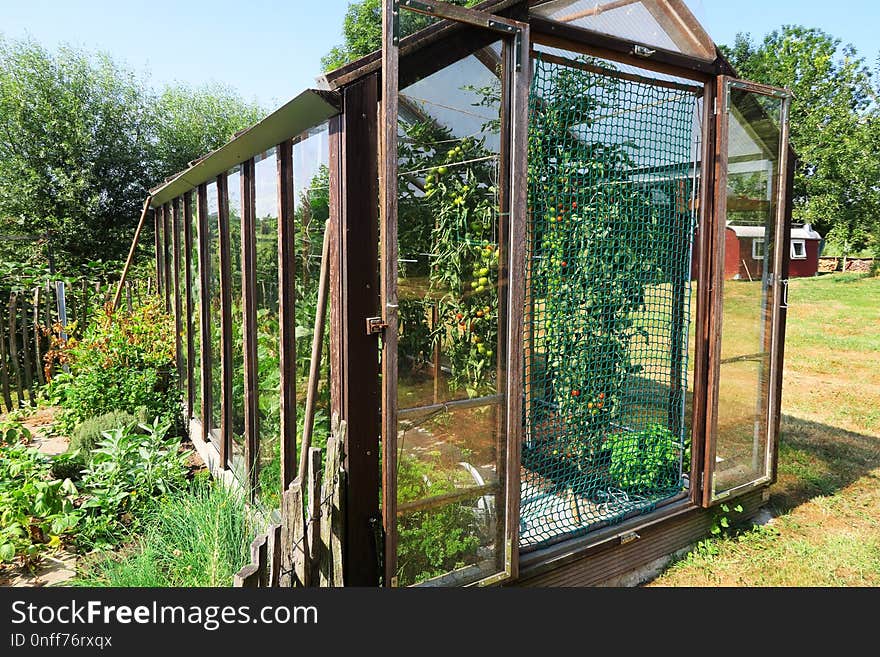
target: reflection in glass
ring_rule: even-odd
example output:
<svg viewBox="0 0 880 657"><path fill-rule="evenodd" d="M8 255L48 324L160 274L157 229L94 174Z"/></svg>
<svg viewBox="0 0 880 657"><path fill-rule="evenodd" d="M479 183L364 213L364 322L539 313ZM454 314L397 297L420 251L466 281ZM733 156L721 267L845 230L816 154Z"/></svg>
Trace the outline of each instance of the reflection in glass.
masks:
<svg viewBox="0 0 880 657"><path fill-rule="evenodd" d="M202 233L198 227L198 216L196 210L196 192L194 191L190 198L190 209L192 242L190 252L190 264L192 268L191 278L192 282L191 296L192 310L190 317L190 323L192 327L193 361L190 373L192 377L193 393L193 407L191 411L192 416L201 419L202 410L201 369L201 314L201 281L199 273L199 241Z"/></svg>
<svg viewBox="0 0 880 657"><path fill-rule="evenodd" d="M748 265L747 275L724 282L715 469L712 485L713 495L768 476L768 446L767 403L769 391L771 336L771 304L772 278L776 245L775 223L777 212L781 133L782 99L758 94L735 88L730 88L730 109L727 116L729 131L728 149L727 226L724 244L725 258L736 257ZM763 248L752 251L750 240L737 240L737 232L763 239Z"/></svg>
<svg viewBox="0 0 880 657"><path fill-rule="evenodd" d="M410 585L440 577L444 583L470 583L504 569L503 465L505 460L503 417L504 399L503 317L499 318L499 299L505 299L507 280L502 268L507 245L500 243L499 183L501 68L499 44L457 62L405 88L400 92L398 218L399 282L398 391L398 585Z"/></svg>
<svg viewBox="0 0 880 657"><path fill-rule="evenodd" d="M232 440L230 461L232 469L243 483L245 472L243 434L244 430L244 411L245 383L242 328L243 322L242 294L241 241L241 178L240 167L236 166L227 175L229 226L231 298L232 378L232 388L231 411L232 421L231 436Z"/></svg>
<svg viewBox="0 0 880 657"><path fill-rule="evenodd" d="M207 224L205 233L208 237L208 296L209 310L210 360L211 364L210 377L211 401L210 434L219 447L222 397L222 354L221 343L222 321L220 285L220 259L218 215L218 185L212 181L207 187Z"/></svg>

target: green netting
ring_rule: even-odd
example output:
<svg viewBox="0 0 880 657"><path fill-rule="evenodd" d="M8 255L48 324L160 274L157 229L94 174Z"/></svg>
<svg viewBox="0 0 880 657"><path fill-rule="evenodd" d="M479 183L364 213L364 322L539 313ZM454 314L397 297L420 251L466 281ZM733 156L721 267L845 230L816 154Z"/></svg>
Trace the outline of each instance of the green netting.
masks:
<svg viewBox="0 0 880 657"><path fill-rule="evenodd" d="M687 377L687 332L690 310L690 267L694 228L695 126L698 99L695 93L591 72L597 61L584 69L547 62L536 58L529 117L529 162L530 246L525 324L526 434L522 456L521 545L531 546L592 529L650 509L687 488L688 460L684 424Z"/></svg>

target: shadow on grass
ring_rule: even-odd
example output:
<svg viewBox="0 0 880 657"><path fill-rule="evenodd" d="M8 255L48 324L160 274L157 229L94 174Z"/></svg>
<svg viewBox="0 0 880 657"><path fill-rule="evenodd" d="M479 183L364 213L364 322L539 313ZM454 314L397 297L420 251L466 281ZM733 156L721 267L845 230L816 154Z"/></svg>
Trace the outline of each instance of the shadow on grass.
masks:
<svg viewBox="0 0 880 657"><path fill-rule="evenodd" d="M778 471L777 481L771 488L770 506L775 515L785 513L818 496L830 495L848 486L880 466L880 437L862 434L783 414L781 423Z"/></svg>

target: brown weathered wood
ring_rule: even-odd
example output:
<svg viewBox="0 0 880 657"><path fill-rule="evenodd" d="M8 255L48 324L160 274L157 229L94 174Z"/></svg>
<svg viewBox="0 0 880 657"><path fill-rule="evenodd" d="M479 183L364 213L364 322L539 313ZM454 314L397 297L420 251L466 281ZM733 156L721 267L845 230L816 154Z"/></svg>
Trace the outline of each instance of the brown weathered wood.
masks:
<svg viewBox="0 0 880 657"><path fill-rule="evenodd" d="M328 286L328 276L330 263L329 252L330 230L330 220L325 225L322 252L322 256L312 346L310 367L305 407L301 448L301 455L298 474L299 478L304 481L306 476L307 458L311 444L321 367L321 359L326 313Z"/></svg>
<svg viewBox="0 0 880 657"><path fill-rule="evenodd" d="M281 486L284 491L296 475L297 404L296 399L296 340L295 333L296 323L295 308L296 300L295 255L296 251L294 170L293 163L293 142L287 139L276 147L277 174L278 216L279 353L280 381L280 448ZM304 481L304 474L300 471L300 480Z"/></svg>
<svg viewBox="0 0 880 657"><path fill-rule="evenodd" d="M133 306L132 285L131 281L126 281L125 287L126 301L126 308L128 313L131 313L133 310Z"/></svg>
<svg viewBox="0 0 880 657"><path fill-rule="evenodd" d="M418 5L408 6L402 1L399 8L411 12L453 20L459 23L487 29L503 34L508 33L501 25L516 28L514 23L501 16L492 16L492 24L487 21L487 12L442 2L426 5Z"/></svg>
<svg viewBox="0 0 880 657"><path fill-rule="evenodd" d="M308 498L307 527L307 546L308 566L306 570L306 586L315 586L320 580L320 564L322 557L320 546L321 506L321 484L322 480L321 463L322 449L312 446L308 451L307 485L306 489Z"/></svg>
<svg viewBox="0 0 880 657"><path fill-rule="evenodd" d="M328 122L329 228L331 235L329 257L331 262L330 271L329 311L330 315L329 357L329 368L330 412L345 416L342 410L342 393L344 374L343 351L343 323L342 319L343 279L342 245L343 239L341 232L342 192L341 188L342 172L341 168L343 115L339 115Z"/></svg>
<svg viewBox="0 0 880 657"><path fill-rule="evenodd" d="M385 585L395 585L397 572L396 555L397 537L396 518L397 430L397 373L398 311L399 304L397 287L398 269L397 221L398 201L398 114L399 74L398 47L394 42L393 25L397 9L395 0L383 0L382 29L382 94L381 98L379 164L381 296L381 312L386 326L382 342L382 504L386 532L385 555Z"/></svg>
<svg viewBox="0 0 880 657"><path fill-rule="evenodd" d="M250 551L251 563L257 566L258 580L258 586L264 588L269 586L270 570L268 552L268 534L260 534L251 542Z"/></svg>
<svg viewBox="0 0 880 657"><path fill-rule="evenodd" d="M231 266L228 189L227 173L216 177L218 200L218 223L220 280L221 325L221 405L219 457L223 468L228 468L232 442L234 401L232 397L234 371L233 364L232 305Z"/></svg>
<svg viewBox="0 0 880 657"><path fill-rule="evenodd" d="M256 290L255 181L255 164L252 158L241 164L241 225L242 303L243 362L245 381L244 416L244 429L243 434L248 492L252 499L255 494L258 480L259 454L259 383L257 357Z"/></svg>
<svg viewBox="0 0 880 657"><path fill-rule="evenodd" d="M172 292L171 287L173 284L171 269L172 265L171 260L171 216L170 203L166 203L163 207L163 249L164 279L165 283L164 287L165 307L166 313L172 313Z"/></svg>
<svg viewBox="0 0 880 657"><path fill-rule="evenodd" d="M334 587L343 586L344 577L342 552L344 507L343 491L345 487L345 472L341 465L343 457L342 452L347 423L334 416L332 423L332 431L327 443L324 474L321 490L321 518L320 537L321 563L320 570L321 576L320 587Z"/></svg>
<svg viewBox="0 0 880 657"><path fill-rule="evenodd" d="M282 495L281 513L282 519L282 564L280 582L281 587L302 586L305 576L305 553L306 547L305 524L303 500L303 489L300 481L296 478Z"/></svg>
<svg viewBox="0 0 880 657"><path fill-rule="evenodd" d="M486 484L459 489L452 492L421 499L410 502L398 504L397 509L397 516L401 517L419 511L424 511L439 508L465 500L472 500L487 495L494 495L500 492L502 487L500 483L494 482Z"/></svg>
<svg viewBox="0 0 880 657"><path fill-rule="evenodd" d="M17 330L16 332L18 306L17 301L17 294L11 291L9 299L8 306L7 326L8 328L7 334L9 341L9 353L17 394L17 405L21 407L24 403L23 381L22 374L19 364L19 358L17 342Z"/></svg>
<svg viewBox="0 0 880 657"><path fill-rule="evenodd" d="M161 215L164 210L160 207L155 209L153 213L154 225L155 268L156 274L157 294L161 295L163 293L162 284L162 278L164 270L164 259L161 246L163 242L162 233L163 220ZM148 294L152 292L151 285L148 288Z"/></svg>
<svg viewBox="0 0 880 657"><path fill-rule="evenodd" d="M282 549L281 533L282 529L282 524L272 524L268 529L268 534L267 551L269 563L269 587L275 587L279 586Z"/></svg>
<svg viewBox="0 0 880 657"><path fill-rule="evenodd" d="M380 315L378 247L379 239L378 206L378 76L374 74L346 88L344 96L345 114L339 121L331 121L330 155L338 165L330 170L331 213L338 249L330 275L339 275L331 292L331 350L337 351L331 362L331 395L335 394L334 412L347 422L345 461L348 476L345 561L346 581L353 586L376 586L380 581L376 536L371 526L380 520L380 437L381 433L378 339L365 333L365 318Z"/></svg>
<svg viewBox="0 0 880 657"><path fill-rule="evenodd" d="M243 567L239 572L234 575L233 587L242 588L258 588L260 585L260 570L257 564L250 564Z"/></svg>
<svg viewBox="0 0 880 657"><path fill-rule="evenodd" d="M7 350L6 325L3 315L3 308L0 306L0 385L2 385L2 393L7 412L13 410L13 403L11 398L9 370L9 362Z"/></svg>
<svg viewBox="0 0 880 657"><path fill-rule="evenodd" d="M30 332L28 329L28 318L27 297L23 297L21 312L21 327L20 331L22 348L22 366L24 378L24 386L31 404L35 404L35 397L33 381L33 365L30 353Z"/></svg>
<svg viewBox="0 0 880 657"><path fill-rule="evenodd" d="M182 315L183 311L182 300L180 294L181 288L180 284L181 276L181 248L180 231L181 227L180 208L180 198L172 200L172 225L173 235L172 239L173 283L175 338L175 363L179 381L183 376L182 333L183 319Z"/></svg>
<svg viewBox="0 0 880 657"><path fill-rule="evenodd" d="M149 194L145 201L126 261L121 274L113 300L113 308L115 309L119 307L123 287L127 280L128 273L134 261L137 247L150 207L152 198Z"/></svg>
<svg viewBox="0 0 880 657"><path fill-rule="evenodd" d="M212 409L210 329L209 266L209 248L210 232L208 228L208 212L207 185L203 184L197 188L196 206L197 218L197 240L198 248L200 288L200 301L199 326L201 347L200 352L200 365L201 407L199 411L202 428L202 440L206 442L210 440L210 430Z"/></svg>
<svg viewBox="0 0 880 657"><path fill-rule="evenodd" d="M194 264L192 260L193 241L192 228L192 191L184 193L183 207L185 263L185 310L186 342L186 366L188 370L187 377L186 406L189 417L194 414L193 404L195 392L192 371L200 365L195 362L195 347L193 329L194 320L193 315L193 272Z"/></svg>

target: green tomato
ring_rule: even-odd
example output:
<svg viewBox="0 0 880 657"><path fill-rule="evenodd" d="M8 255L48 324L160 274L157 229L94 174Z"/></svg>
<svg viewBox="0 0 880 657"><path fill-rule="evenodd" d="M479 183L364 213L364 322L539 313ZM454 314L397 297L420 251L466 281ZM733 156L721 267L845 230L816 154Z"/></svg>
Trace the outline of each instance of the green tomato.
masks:
<svg viewBox="0 0 880 657"><path fill-rule="evenodd" d="M475 290L479 287L479 282L475 280L471 282L471 288Z"/></svg>
<svg viewBox="0 0 880 657"><path fill-rule="evenodd" d="M478 344L477 349L479 353L484 354L486 353L486 349L485 345L481 342L478 342Z"/></svg>
<svg viewBox="0 0 880 657"><path fill-rule="evenodd" d="M494 355L494 354L493 350L487 349L485 351L485 355L490 358Z"/></svg>
<svg viewBox="0 0 880 657"><path fill-rule="evenodd" d="M484 267L479 270L479 275L484 277L488 275L489 273L489 269L485 267Z"/></svg>
<svg viewBox="0 0 880 657"><path fill-rule="evenodd" d="M484 286L480 285L479 285L475 288L475 292L480 293L485 289Z"/></svg>
<svg viewBox="0 0 880 657"><path fill-rule="evenodd" d="M478 279L480 285L487 285L489 282L488 278L485 276L483 276Z"/></svg>
<svg viewBox="0 0 880 657"><path fill-rule="evenodd" d="M442 176L443 175L444 175L448 172L448 168L445 166L441 166L437 169L437 173Z"/></svg>

